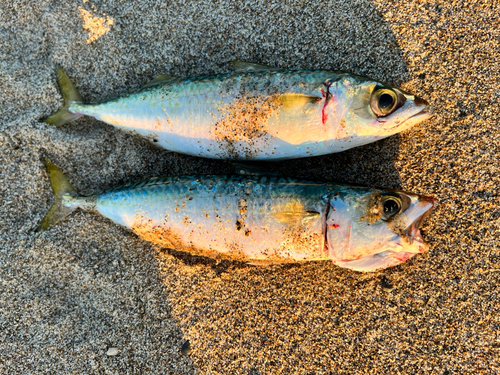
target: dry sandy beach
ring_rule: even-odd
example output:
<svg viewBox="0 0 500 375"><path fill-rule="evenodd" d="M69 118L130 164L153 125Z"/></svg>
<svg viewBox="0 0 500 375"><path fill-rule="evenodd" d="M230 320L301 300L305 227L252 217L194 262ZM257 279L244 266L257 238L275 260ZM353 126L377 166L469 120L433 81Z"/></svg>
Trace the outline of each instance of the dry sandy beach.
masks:
<svg viewBox="0 0 500 375"><path fill-rule="evenodd" d="M499 374L500 370L500 6L497 2L400 0L292 1L63 0L59 1L0 0L0 374ZM34 231L54 199L42 160L45 154L62 169L79 192L88 196L125 183L160 175L232 173L233 167L227 162L204 160L167 152L89 117L56 129L39 121L63 105L55 80L54 66L61 64L86 100L101 100L136 89L160 74L187 76L226 72L232 59L295 69L341 69L400 86L432 103L433 118L404 133L364 147L329 156L268 164L266 168L287 176L406 190L436 197L440 203L422 229L431 251L394 268L366 275L343 269L327 262L260 268L228 262L218 263L152 245L98 215L79 211L43 233Z"/></svg>

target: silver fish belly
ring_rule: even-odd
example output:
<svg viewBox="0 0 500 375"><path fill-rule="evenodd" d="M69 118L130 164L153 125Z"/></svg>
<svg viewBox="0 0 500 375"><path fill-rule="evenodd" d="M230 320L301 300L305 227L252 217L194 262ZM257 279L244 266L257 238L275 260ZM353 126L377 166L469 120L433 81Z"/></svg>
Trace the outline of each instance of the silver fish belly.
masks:
<svg viewBox="0 0 500 375"><path fill-rule="evenodd" d="M155 80L137 92L101 103L84 104L63 70L58 70L58 81L65 97L65 107L45 121L58 126L84 115L91 116L119 128L138 134L165 149L191 155L212 158L243 160L262 159L283 159L322 155L341 151L381 139L406 129L429 117L426 111L427 103L398 89L387 88L379 83L370 79L336 71L291 71L245 63L235 73L185 79L166 77Z"/></svg>
<svg viewBox="0 0 500 375"><path fill-rule="evenodd" d="M47 164L57 199L39 228L44 229L54 224L77 208L92 209L115 222L130 229L142 238L166 247L215 258L225 258L253 263L281 263L330 259L339 266L362 271L370 271L398 264L427 249L417 228L434 205L433 199L412 194L315 182L264 176L187 176L153 179L133 185L129 185L92 197L79 197L58 169L52 163Z"/></svg>

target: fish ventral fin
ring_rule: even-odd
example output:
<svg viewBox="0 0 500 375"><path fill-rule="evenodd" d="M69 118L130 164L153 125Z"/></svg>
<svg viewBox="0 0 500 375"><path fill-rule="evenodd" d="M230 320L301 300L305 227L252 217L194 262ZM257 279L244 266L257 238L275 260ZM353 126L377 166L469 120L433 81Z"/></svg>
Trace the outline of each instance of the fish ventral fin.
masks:
<svg viewBox="0 0 500 375"><path fill-rule="evenodd" d="M167 75L159 75L151 81L147 83L142 87L144 88L154 86L159 84L175 80L177 78Z"/></svg>
<svg viewBox="0 0 500 375"><path fill-rule="evenodd" d="M238 61L232 61L231 64L233 65L235 72L243 72L264 71L272 71L283 70L280 68L274 67L266 65L253 63Z"/></svg>
<svg viewBox="0 0 500 375"><path fill-rule="evenodd" d="M56 72L57 82L64 101L64 106L58 111L54 114L45 119L44 122L58 127L70 122L82 116L82 115L77 113L73 113L68 110L72 103L82 102L82 98L69 78L60 66L56 66Z"/></svg>
<svg viewBox="0 0 500 375"><path fill-rule="evenodd" d="M321 214L319 212L310 210L299 210L297 211L286 211L276 212L269 215L278 222L287 224L291 225L303 223L315 218Z"/></svg>
<svg viewBox="0 0 500 375"><path fill-rule="evenodd" d="M49 160L45 160L45 164L56 199L48 212L36 230L37 232L42 231L55 224L67 216L76 209L79 205L70 205L68 206L64 204L64 198L69 195L71 197L75 198L79 195L71 185L64 174L51 162Z"/></svg>

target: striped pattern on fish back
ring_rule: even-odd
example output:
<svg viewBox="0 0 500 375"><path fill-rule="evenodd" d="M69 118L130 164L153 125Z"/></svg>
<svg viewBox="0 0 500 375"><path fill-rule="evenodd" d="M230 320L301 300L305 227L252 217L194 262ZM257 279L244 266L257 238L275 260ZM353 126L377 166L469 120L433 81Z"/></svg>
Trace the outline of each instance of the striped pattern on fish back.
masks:
<svg viewBox="0 0 500 375"><path fill-rule="evenodd" d="M241 175L225 176L210 176L196 175L194 176L182 176L154 178L136 183L123 185L102 194L98 198L99 204L106 205L133 205L146 198L150 201L189 197L201 198L205 196L255 193L259 186L267 188L272 184L271 194L278 196L282 199L292 198L305 192L310 193L310 189L303 189L308 186L314 191L326 193L334 187L329 184L319 183L288 178L269 176L245 176Z"/></svg>
<svg viewBox="0 0 500 375"><path fill-rule="evenodd" d="M211 75L198 77L176 78L150 86L148 85L128 95L107 100L105 104L112 106L118 104L122 105L124 102L135 101L139 102L144 101L172 99L178 97L187 97L201 95L214 93L214 94L238 90L242 81L253 87L259 95L276 93L282 94L289 93L312 95L326 78L330 78L334 75L345 75L345 73L335 71L315 70L285 70L281 71L264 71Z"/></svg>

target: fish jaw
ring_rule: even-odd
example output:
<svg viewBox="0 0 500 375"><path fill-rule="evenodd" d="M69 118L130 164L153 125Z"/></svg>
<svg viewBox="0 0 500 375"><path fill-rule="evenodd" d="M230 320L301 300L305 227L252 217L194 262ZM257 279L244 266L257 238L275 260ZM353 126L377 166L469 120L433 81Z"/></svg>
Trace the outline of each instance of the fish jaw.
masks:
<svg viewBox="0 0 500 375"><path fill-rule="evenodd" d="M406 243L405 251L416 254L417 253L422 253L428 251L429 246L424 240L420 231L420 226L429 215L436 204L436 200L430 197L420 196L417 203L414 204L405 214L408 225L404 232L405 236L403 238Z"/></svg>

